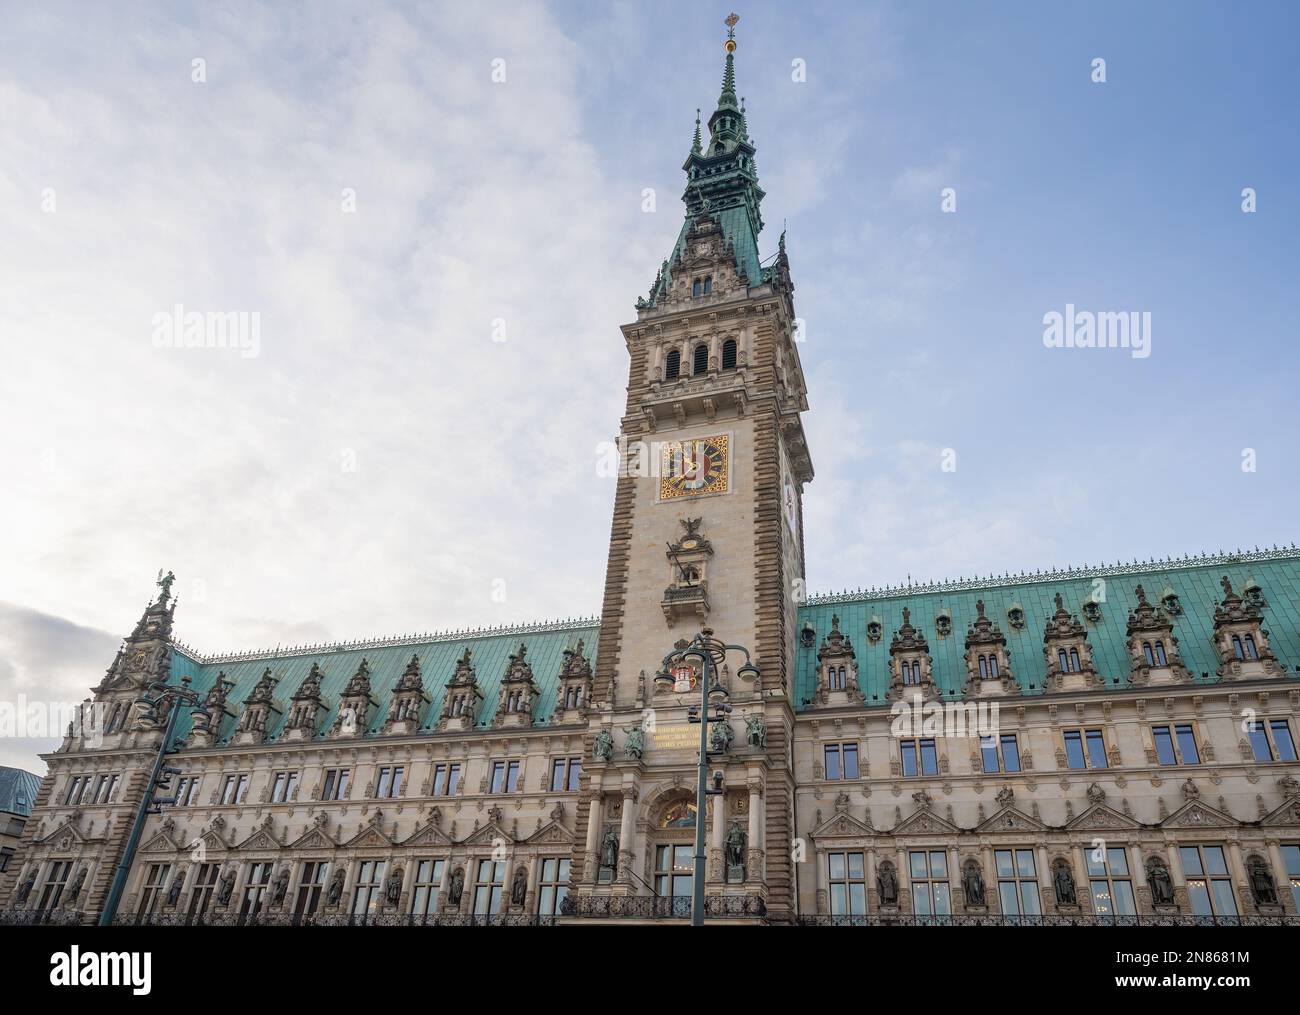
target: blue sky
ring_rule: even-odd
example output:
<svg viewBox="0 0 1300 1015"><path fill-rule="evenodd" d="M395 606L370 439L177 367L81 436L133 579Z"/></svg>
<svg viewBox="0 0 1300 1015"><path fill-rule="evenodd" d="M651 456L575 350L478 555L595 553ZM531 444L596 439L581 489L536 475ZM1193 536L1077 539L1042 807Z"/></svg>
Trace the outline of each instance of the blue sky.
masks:
<svg viewBox="0 0 1300 1015"><path fill-rule="evenodd" d="M122 12L59 3L12 11L0 44L0 337L7 353L0 394L9 481L0 514L0 690L81 697L138 617L159 566L177 571L178 635L204 652L586 614L599 608L613 488L593 467L622 410L627 358L619 332L680 228L682 173L697 105L708 115L720 87L725 7L571 4L135 6ZM819 590L1286 542L1296 539L1296 98L1293 4L752 4L739 11L737 73L766 191L764 256L786 222L812 409L806 421L817 478L805 493L809 587ZM179 302L191 309L261 313L261 354L154 348L150 319ZM1066 307L1152 313L1152 354L1043 348L1043 316ZM1258 212L1241 213L1241 188L1257 189ZM956 189L957 213L939 210L944 187ZM1090 81L1095 57L1106 60L1106 83ZM1241 471L1244 448L1256 450L1256 472ZM941 471L943 449L956 451L956 472Z"/></svg>

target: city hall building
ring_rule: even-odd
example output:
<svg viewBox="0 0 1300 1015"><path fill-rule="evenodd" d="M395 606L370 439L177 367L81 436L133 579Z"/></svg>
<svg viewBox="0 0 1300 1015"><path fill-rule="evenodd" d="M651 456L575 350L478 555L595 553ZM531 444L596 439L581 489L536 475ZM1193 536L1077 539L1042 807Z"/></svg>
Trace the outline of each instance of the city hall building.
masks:
<svg viewBox="0 0 1300 1015"><path fill-rule="evenodd" d="M679 922L691 915L695 828L707 829L706 915L733 923L1294 922L1300 895L1300 551L1294 547L805 597L802 497L815 472L801 419L809 404L795 331L794 285L783 238L761 259L762 201L749 125L734 83L734 41L729 36L721 96L686 157L685 218L676 242L622 333L628 352L627 396L601 615L586 621L202 656L177 641L170 574L93 690L93 708L55 752L0 888L0 919L10 922L94 922L104 908L172 710L178 713L164 803L146 818L116 920L159 924ZM722 790L696 811L698 668L669 664L673 681L656 680L669 654L704 628L748 649L760 674L746 681L734 653L717 671L732 711L708 733ZM165 681L178 692L142 701L152 682Z"/></svg>

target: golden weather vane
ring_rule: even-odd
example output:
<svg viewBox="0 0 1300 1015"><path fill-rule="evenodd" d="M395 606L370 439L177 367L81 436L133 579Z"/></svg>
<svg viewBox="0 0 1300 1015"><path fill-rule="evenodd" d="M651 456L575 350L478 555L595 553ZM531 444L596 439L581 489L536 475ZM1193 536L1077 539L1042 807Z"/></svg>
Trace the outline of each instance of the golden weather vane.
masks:
<svg viewBox="0 0 1300 1015"><path fill-rule="evenodd" d="M736 49L734 28L740 19L736 13L732 12L725 20L728 30L727 40L725 44L725 48L728 53L733 53Z"/></svg>

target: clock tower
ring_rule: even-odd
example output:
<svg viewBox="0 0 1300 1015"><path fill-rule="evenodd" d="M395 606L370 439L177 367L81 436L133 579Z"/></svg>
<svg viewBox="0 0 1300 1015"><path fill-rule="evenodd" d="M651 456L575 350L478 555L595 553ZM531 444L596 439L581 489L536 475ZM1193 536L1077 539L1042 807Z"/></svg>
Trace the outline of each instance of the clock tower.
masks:
<svg viewBox="0 0 1300 1015"><path fill-rule="evenodd" d="M682 690L657 691L653 678L667 652L703 628L749 649L762 672L757 684L744 684L732 676L742 659L730 659L721 676L730 693L732 738L710 767L724 774L726 794L709 800L709 896L724 908L743 898L777 921L793 913L793 773L791 769L792 690L796 611L803 597L802 491L814 475L800 419L807 405L784 232L773 255L761 259L762 197L744 103L736 97L734 14L729 24L721 92L703 137L699 116L686 162L685 218L647 296L636 300L637 319L621 328L630 358L626 408L621 420L622 468L617 482L595 676L596 710L587 741L608 745L592 758L579 826L587 831L586 850L574 859L580 893L638 894L644 883L674 890L663 845L682 824L686 796L692 809L697 727L688 725L686 707L699 699ZM617 868L599 844L618 838ZM746 863L733 864L742 841ZM675 826L662 824L670 810Z"/></svg>

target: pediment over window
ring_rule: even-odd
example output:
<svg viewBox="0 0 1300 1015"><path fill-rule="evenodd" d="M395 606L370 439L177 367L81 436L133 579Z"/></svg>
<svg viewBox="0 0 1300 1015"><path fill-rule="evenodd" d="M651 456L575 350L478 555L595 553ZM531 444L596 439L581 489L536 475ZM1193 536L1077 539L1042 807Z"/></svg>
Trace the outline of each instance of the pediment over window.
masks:
<svg viewBox="0 0 1300 1015"><path fill-rule="evenodd" d="M1280 806L1261 819L1260 824L1266 826L1275 826L1282 825L1291 826L1300 825L1300 799L1289 799Z"/></svg>
<svg viewBox="0 0 1300 1015"><path fill-rule="evenodd" d="M1070 830L1092 831L1100 831L1126 829L1135 829L1141 827L1138 821L1102 803L1092 806L1069 822L1066 827Z"/></svg>
<svg viewBox="0 0 1300 1015"><path fill-rule="evenodd" d="M279 851L283 846L273 835L270 828L264 826L258 828L243 841L233 848L242 851Z"/></svg>
<svg viewBox="0 0 1300 1015"><path fill-rule="evenodd" d="M160 831L138 849L141 853L172 853L177 852L180 848L171 836L164 831Z"/></svg>
<svg viewBox="0 0 1300 1015"><path fill-rule="evenodd" d="M550 821L523 841L530 843L573 843L575 834L557 821Z"/></svg>
<svg viewBox="0 0 1300 1015"><path fill-rule="evenodd" d="M454 844L453 840L436 825L431 821L419 827L406 839L400 844L404 847L425 846L441 846Z"/></svg>
<svg viewBox="0 0 1300 1015"><path fill-rule="evenodd" d="M396 845L393 839L382 830L382 811L376 811L370 822L364 827L351 839L343 843L344 848L387 847Z"/></svg>
<svg viewBox="0 0 1300 1015"><path fill-rule="evenodd" d="M907 834L933 834L952 835L959 834L961 829L936 814L931 810L926 809L916 811L906 818L891 831L892 835L897 836Z"/></svg>
<svg viewBox="0 0 1300 1015"><path fill-rule="evenodd" d="M99 838L91 838L81 832L74 820L67 820L61 824L53 831L39 840L41 844L61 843L66 839L70 840L68 846L77 845L100 840Z"/></svg>
<svg viewBox="0 0 1300 1015"><path fill-rule="evenodd" d="M856 818L844 811L838 811L810 832L809 837L815 840L822 840L840 838L860 838L865 836L874 837L880 834L870 824Z"/></svg>
<svg viewBox="0 0 1300 1015"><path fill-rule="evenodd" d="M1198 799L1193 799L1184 804L1159 824L1163 828L1191 828L1222 827L1233 828L1238 827L1239 821Z"/></svg>
<svg viewBox="0 0 1300 1015"><path fill-rule="evenodd" d="M495 842L502 842L511 843L515 841L513 837L503 830L496 821L490 820L487 824L474 831L463 841L462 845L468 845L491 844Z"/></svg>
<svg viewBox="0 0 1300 1015"><path fill-rule="evenodd" d="M1012 806L1005 807L988 818L975 829L980 833L1003 832L1040 832L1046 830L1046 826Z"/></svg>
<svg viewBox="0 0 1300 1015"><path fill-rule="evenodd" d="M296 840L288 845L287 848L296 850L319 849L333 849L337 844L319 827L312 827Z"/></svg>

